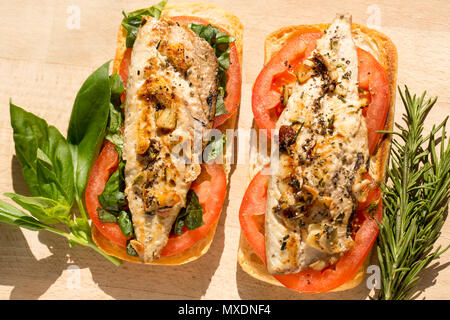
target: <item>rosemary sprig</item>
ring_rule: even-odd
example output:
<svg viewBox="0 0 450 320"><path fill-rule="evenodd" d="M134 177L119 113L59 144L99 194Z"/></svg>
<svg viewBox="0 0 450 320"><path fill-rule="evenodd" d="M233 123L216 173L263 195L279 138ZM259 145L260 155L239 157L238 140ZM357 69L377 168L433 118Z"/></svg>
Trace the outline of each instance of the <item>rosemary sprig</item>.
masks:
<svg viewBox="0 0 450 320"><path fill-rule="evenodd" d="M419 278L419 273L449 248L441 249L441 245L433 250L434 244L440 235L440 231L445 221L446 213L448 207L450 190L450 144L446 135L446 126L448 115L438 126L433 126L429 135L423 136L423 125L426 118L436 101L437 97L425 100L426 91L420 97L412 96L406 86L404 93L399 89L401 98L406 109L406 113L403 117L406 127L396 124L398 131L394 132L382 131L391 134L398 138L392 141L390 164L387 170L387 180L382 187L384 195L383 200L384 214L377 243L377 250L381 271L381 289L377 299L392 300L410 299L413 294L413 290Z"/></svg>

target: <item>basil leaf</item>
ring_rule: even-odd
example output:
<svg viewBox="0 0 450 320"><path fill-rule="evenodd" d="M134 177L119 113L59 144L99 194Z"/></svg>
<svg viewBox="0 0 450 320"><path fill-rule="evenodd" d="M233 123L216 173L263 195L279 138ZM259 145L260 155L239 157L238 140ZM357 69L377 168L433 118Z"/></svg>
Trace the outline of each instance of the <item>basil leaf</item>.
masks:
<svg viewBox="0 0 450 320"><path fill-rule="evenodd" d="M64 138L56 128L48 125L46 121L34 115L11 103L10 104L10 112L11 124L14 132L13 136L15 144L16 154L22 166L24 178L33 196L49 198L65 204L71 206L74 199L74 190L73 165L71 155L70 147Z"/></svg>
<svg viewBox="0 0 450 320"><path fill-rule="evenodd" d="M116 109L112 103L110 103L109 123L108 128L107 127L108 133L112 134L121 133L122 121L122 116L121 112Z"/></svg>
<svg viewBox="0 0 450 320"><path fill-rule="evenodd" d="M223 70L228 70L229 68L229 62L230 64L229 57L229 50L226 51L220 54L219 58L218 56L219 67Z"/></svg>
<svg viewBox="0 0 450 320"><path fill-rule="evenodd" d="M92 241L91 235L91 231L89 223L87 219L80 218L76 218L75 221L70 221L69 226L69 228L72 234L78 238L77 241L79 243L87 244ZM71 243L70 246L72 247L77 243Z"/></svg>
<svg viewBox="0 0 450 320"><path fill-rule="evenodd" d="M104 209L109 211L120 212L125 203L126 198L125 195L121 190L123 190L123 175L124 163L120 161L119 167L110 177L105 186L104 192L97 197L101 205Z"/></svg>
<svg viewBox="0 0 450 320"><path fill-rule="evenodd" d="M122 115L121 111L117 110L115 106L111 102L110 106L109 121L106 132L105 138L114 144L115 144L117 150L119 154L119 158L121 158L123 146L123 135L121 130L122 126Z"/></svg>
<svg viewBox="0 0 450 320"><path fill-rule="evenodd" d="M191 189L190 191L189 189L190 197L188 193L188 201L189 200L188 204L186 208L187 215L185 219L185 223L187 227L189 230L193 230L199 227L204 224L202 217L203 215L203 209L199 203L199 201L198 197L195 192Z"/></svg>
<svg viewBox="0 0 450 320"><path fill-rule="evenodd" d="M98 216L99 220L104 223L115 223L118 221L117 217L113 214L99 207L98 209L97 207Z"/></svg>
<svg viewBox="0 0 450 320"><path fill-rule="evenodd" d="M186 208L181 209L178 215L174 224L172 232L177 235L181 235L183 233L183 229L185 225L189 230L193 230L199 227L204 224L203 219L203 209L199 202L198 197L193 189L189 189L187 196L187 204Z"/></svg>
<svg viewBox="0 0 450 320"><path fill-rule="evenodd" d="M228 111L225 106L224 101L224 95L225 95L223 87L219 87L218 90L217 100L216 101L215 116L223 115L224 114L228 114Z"/></svg>
<svg viewBox="0 0 450 320"><path fill-rule="evenodd" d="M132 48L137 36L139 27L141 23L143 16L148 15L154 17L155 19L159 19L162 11L167 3L167 1L165 0L151 7L134 11L127 14L127 13L123 12L124 18L122 22L122 26L123 26L127 33L126 40L126 48Z"/></svg>
<svg viewBox="0 0 450 320"><path fill-rule="evenodd" d="M103 141L105 131L108 119L111 93L108 71L109 71L109 62L107 62L90 75L84 83L78 93L75 100L69 124L67 139L71 145L72 156L74 164L75 170L74 178L77 195L80 197L85 188L92 164L94 159L97 155Z"/></svg>
<svg viewBox="0 0 450 320"><path fill-rule="evenodd" d="M185 221L184 221L187 214L186 208L182 208L177 216L177 217L173 226L173 228L172 232L176 235L180 235L183 233L183 229L185 225Z"/></svg>
<svg viewBox="0 0 450 320"><path fill-rule="evenodd" d="M127 254L131 256L138 256L137 252L136 251L133 247L129 241L128 241L126 249L127 249Z"/></svg>
<svg viewBox="0 0 450 320"><path fill-rule="evenodd" d="M120 75L118 74L112 74L114 75L110 75L109 79L111 94L111 104L112 102L114 106L120 106L121 102L120 96L124 91L125 90L123 81Z"/></svg>
<svg viewBox="0 0 450 320"><path fill-rule="evenodd" d="M129 215L126 211L121 211L118 218L118 223L123 235L127 237L132 235L134 232L132 221Z"/></svg>
<svg viewBox="0 0 450 320"><path fill-rule="evenodd" d="M13 193L5 193L4 195L8 197L18 204L23 208L28 211L36 218L45 223L50 224L54 224L59 222L68 223L70 219L70 212L71 206L64 205L57 202L51 199L42 197L30 197L17 194Z"/></svg>
<svg viewBox="0 0 450 320"><path fill-rule="evenodd" d="M6 223L12 225L25 228L30 230L35 231L41 230L47 228L48 226L41 222L26 214L22 211L18 209L6 202L0 199L0 222Z"/></svg>
<svg viewBox="0 0 450 320"><path fill-rule="evenodd" d="M226 135L222 133L220 139L216 139L216 136L212 136L211 139L206 146L204 150L204 159L206 163L215 159L219 156L223 154L224 148L226 144Z"/></svg>

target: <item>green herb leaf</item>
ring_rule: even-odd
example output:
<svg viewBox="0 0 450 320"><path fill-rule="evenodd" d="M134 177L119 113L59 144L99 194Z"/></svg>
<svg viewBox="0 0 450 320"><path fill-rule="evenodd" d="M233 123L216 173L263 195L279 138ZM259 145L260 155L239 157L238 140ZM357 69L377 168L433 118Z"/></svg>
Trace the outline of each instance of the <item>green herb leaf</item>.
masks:
<svg viewBox="0 0 450 320"><path fill-rule="evenodd" d="M224 114L228 114L228 110L226 108L224 101L225 92L223 87L218 87L218 93L216 102L215 115L216 116L222 115Z"/></svg>
<svg viewBox="0 0 450 320"><path fill-rule="evenodd" d="M23 168L24 177L32 193L31 197L10 193L5 194L31 214L31 216L3 201L0 201L0 221L32 230L39 230L44 229L67 238L71 247L77 244L81 244L90 247L116 265L120 265L120 260L105 253L97 247L92 238L90 226L82 199L83 193L92 163L102 143L110 111L110 101L119 98L124 86L118 77L108 77L109 61L93 73L85 82L76 97L70 120L67 141L54 126L48 126L44 120L10 103L11 124L13 128L17 156ZM62 222L68 226L71 234L47 225L57 222ZM75 199L82 217L73 219L71 211ZM120 126L115 118L113 127Z"/></svg>
<svg viewBox="0 0 450 320"><path fill-rule="evenodd" d="M137 252L136 251L132 246L128 240L127 247L126 246L127 250L127 254L131 256L138 256Z"/></svg>
<svg viewBox="0 0 450 320"><path fill-rule="evenodd" d="M203 207L199 204L199 200L194 190L190 189L187 195L187 204L186 208L181 209L178 215L174 224L173 231L176 235L182 235L184 226L186 226L189 230L193 230L203 225L204 224L203 219Z"/></svg>
<svg viewBox="0 0 450 320"><path fill-rule="evenodd" d="M123 142L122 125L123 121L122 108L120 96L124 89L123 82L121 76L117 74L110 76L111 101L109 109L109 118L105 136L105 138L114 144L116 149L119 154L119 158L122 158Z"/></svg>
<svg viewBox="0 0 450 320"><path fill-rule="evenodd" d="M2 200L0 200L0 222L6 223L12 225L25 228L30 230L35 231L41 230L47 228L48 226L41 222L26 214L22 211Z"/></svg>
<svg viewBox="0 0 450 320"><path fill-rule="evenodd" d="M138 10L128 13L123 12L124 18L122 22L122 26L123 26L127 33L126 40L126 47L129 48L133 47L134 42L135 42L142 19L146 15L154 17L155 19L159 19L162 11L167 3L167 1L162 1L156 5L148 8Z"/></svg>
<svg viewBox="0 0 450 320"><path fill-rule="evenodd" d="M109 69L109 61L99 68L92 74L88 78L83 84L76 97L69 124L67 139L71 145L72 155L75 168L75 184L76 194L80 197L84 191L93 161L97 155L102 144L110 110L110 100L111 94L109 77L108 73Z"/></svg>
<svg viewBox="0 0 450 320"><path fill-rule="evenodd" d="M22 166L24 178L33 196L50 198L57 201L71 206L74 198L74 192L73 167L70 149L69 145L64 138L55 127L47 125L46 121L34 115L11 103L10 108L11 125L13 128L16 154Z"/></svg>
<svg viewBox="0 0 450 320"><path fill-rule="evenodd" d="M106 184L103 193L98 196L98 199L102 207L106 210L116 212L120 212L125 203L126 197L124 193L122 192L124 183L123 176L124 163L120 162L117 170L111 175Z"/></svg>
<svg viewBox="0 0 450 320"><path fill-rule="evenodd" d="M221 134L220 138L216 140L216 136L213 135L204 150L204 160L205 162L209 162L215 159L221 155L223 154L226 143L226 136L225 134Z"/></svg>
<svg viewBox="0 0 450 320"><path fill-rule="evenodd" d="M69 228L72 233L77 239L77 243L79 243L85 245L89 244L92 240L91 235L91 231L89 223L86 219L80 218L76 218L75 221L70 221L69 226Z"/></svg>
<svg viewBox="0 0 450 320"><path fill-rule="evenodd" d="M114 223L118 222L118 221L117 217L113 214L99 207L98 209L97 207L98 216L99 220L104 223Z"/></svg>
<svg viewBox="0 0 450 320"><path fill-rule="evenodd" d="M377 243L377 251L380 264L382 286L377 298L387 300L402 300L411 298L422 271L450 247L449 245L441 251L441 247L434 248L434 244L440 235L440 231L444 223L449 202L450 190L450 144L445 129L448 117L438 125L432 127L430 134L423 136L424 122L428 114L435 103L437 98L425 100L425 91L420 97L412 96L406 86L404 93L399 89L401 98L406 109L406 113L403 117L406 126L396 125L399 131L393 132L381 132L393 134L396 139L392 143L390 162L387 172L387 180L382 187L383 193L383 219L380 225L379 235Z"/></svg>
<svg viewBox="0 0 450 320"><path fill-rule="evenodd" d="M118 218L118 223L121 230L124 236L127 237L133 235L134 231L132 221L129 215L126 211L121 211Z"/></svg>
<svg viewBox="0 0 450 320"><path fill-rule="evenodd" d="M120 159L122 155L123 145L123 135L121 130L122 126L122 114L111 102L110 107L109 122L107 128L105 138L114 144L119 154Z"/></svg>
<svg viewBox="0 0 450 320"><path fill-rule="evenodd" d="M60 203L51 199L42 197L29 197L13 193L5 193L4 195L10 198L19 205L23 208L28 211L36 218L45 223L50 224L54 224L60 222L67 224L70 220L70 211L71 207Z"/></svg>
<svg viewBox="0 0 450 320"><path fill-rule="evenodd" d="M118 74L112 74L114 75L110 75L109 80L110 84L111 96L111 103L113 103L113 105L117 107L120 106L121 102L120 96L124 91L125 90L123 81L120 75Z"/></svg>

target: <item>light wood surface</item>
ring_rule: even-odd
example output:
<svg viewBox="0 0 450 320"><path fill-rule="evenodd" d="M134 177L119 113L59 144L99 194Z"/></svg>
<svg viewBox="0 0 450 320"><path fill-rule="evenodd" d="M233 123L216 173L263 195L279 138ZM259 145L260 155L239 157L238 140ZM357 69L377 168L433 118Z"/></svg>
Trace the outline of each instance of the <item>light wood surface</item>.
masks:
<svg viewBox="0 0 450 320"><path fill-rule="evenodd" d="M239 236L238 209L247 184L247 167L243 164L233 167L230 183L230 192L225 204L214 241L208 253L195 262L176 267L148 266L126 263L117 268L90 249L79 246L69 250L67 241L55 235L42 231L38 233L0 224L0 299L264 299L367 299L369 292L365 280L356 288L346 292L314 295L300 294L255 280L242 271L236 261ZM2 146L0 157L0 194L7 192L28 193L14 151L8 104L10 98L16 104L42 117L65 134L75 95L85 78L96 68L114 56L116 33L122 17L121 12L149 6L151 1L74 0L70 1L44 0L0 1L0 108L0 139ZM239 119L239 127L250 128L252 120L250 101L252 84L262 66L264 37L280 27L297 24L329 23L337 12L351 12L353 21L362 24L379 24L380 30L388 35L397 46L399 59L398 85L407 84L412 91L419 93L426 89L430 95L438 95L439 99L426 124L427 129L450 113L450 93L448 86L450 43L450 1L317 1L219 0L210 2L234 13L240 18L245 28L244 41L242 104ZM450 252L447 252L421 276L417 294L419 299L450 299ZM78 7L80 11L80 29L69 29L66 24ZM448 244L450 239L450 221L446 221L438 244ZM404 109L398 96L395 120L400 121Z"/></svg>

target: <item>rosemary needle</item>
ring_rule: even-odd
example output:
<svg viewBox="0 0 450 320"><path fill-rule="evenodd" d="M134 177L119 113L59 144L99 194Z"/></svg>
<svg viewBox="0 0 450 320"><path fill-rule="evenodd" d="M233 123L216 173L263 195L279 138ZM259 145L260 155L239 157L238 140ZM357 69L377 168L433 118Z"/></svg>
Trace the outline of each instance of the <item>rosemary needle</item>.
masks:
<svg viewBox="0 0 450 320"><path fill-rule="evenodd" d="M421 271L450 247L448 246L441 250L441 245L433 250L434 244L440 235L440 231L444 223L449 202L450 178L450 144L446 134L446 126L448 115L438 126L433 126L430 134L423 136L423 124L429 112L435 104L437 97L425 100L426 91L420 97L412 96L406 86L404 93L399 89L401 98L406 109L406 113L403 117L406 126L396 125L398 131L392 132L382 131L396 136L392 144L390 162L387 172L387 179L382 188L384 194L383 198L384 214L381 224L377 244L377 250L381 273L381 288L377 299L390 300L411 299Z"/></svg>

